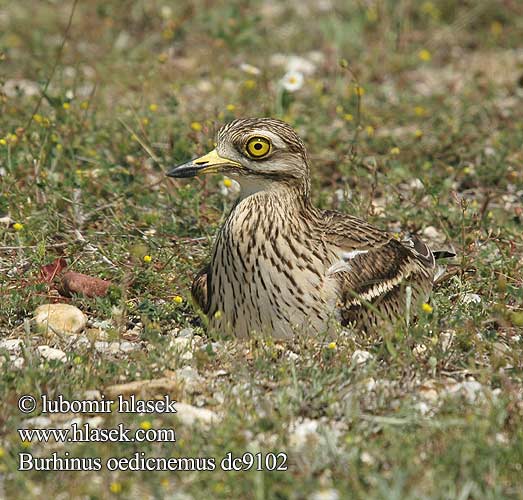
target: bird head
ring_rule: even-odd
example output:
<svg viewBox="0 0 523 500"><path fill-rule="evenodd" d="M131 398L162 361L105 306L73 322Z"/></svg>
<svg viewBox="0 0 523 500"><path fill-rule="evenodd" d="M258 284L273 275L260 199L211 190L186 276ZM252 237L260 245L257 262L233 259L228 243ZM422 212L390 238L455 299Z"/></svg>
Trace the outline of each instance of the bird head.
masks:
<svg viewBox="0 0 523 500"><path fill-rule="evenodd" d="M258 191L278 182L303 187L308 191L309 177L309 169L304 144L292 128L284 122L269 118L237 119L223 126L217 134L215 149L201 157L175 167L166 174L171 177L182 178L209 173L220 173L231 177L238 181L243 190Z"/></svg>

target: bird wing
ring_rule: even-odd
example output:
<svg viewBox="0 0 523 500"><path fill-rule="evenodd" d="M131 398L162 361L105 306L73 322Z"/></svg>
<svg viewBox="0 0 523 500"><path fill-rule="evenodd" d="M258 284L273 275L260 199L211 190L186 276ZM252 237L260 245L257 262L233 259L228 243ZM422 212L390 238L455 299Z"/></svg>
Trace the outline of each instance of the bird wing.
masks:
<svg viewBox="0 0 523 500"><path fill-rule="evenodd" d="M198 272L198 273L193 281L191 289L191 293L194 300L203 313L207 315L209 307L208 294L208 278L210 271L210 263Z"/></svg>
<svg viewBox="0 0 523 500"><path fill-rule="evenodd" d="M338 258L327 268L327 275L338 280L340 295L340 307L344 309L359 308L368 303L376 304L396 296L406 283L417 285L425 293L430 290L434 271L434 258L428 246L416 237L410 237L400 242L391 234L381 230L358 218L331 211L325 211L323 220L326 239L335 245L335 254Z"/></svg>

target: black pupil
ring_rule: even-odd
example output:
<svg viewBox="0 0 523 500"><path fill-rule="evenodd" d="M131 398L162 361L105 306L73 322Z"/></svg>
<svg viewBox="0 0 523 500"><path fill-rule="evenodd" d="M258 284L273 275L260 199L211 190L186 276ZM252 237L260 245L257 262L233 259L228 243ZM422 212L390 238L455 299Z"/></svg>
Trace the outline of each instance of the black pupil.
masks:
<svg viewBox="0 0 523 500"><path fill-rule="evenodd" d="M258 150L262 149L262 144L258 142L259 143L255 143L254 145L254 149Z"/></svg>

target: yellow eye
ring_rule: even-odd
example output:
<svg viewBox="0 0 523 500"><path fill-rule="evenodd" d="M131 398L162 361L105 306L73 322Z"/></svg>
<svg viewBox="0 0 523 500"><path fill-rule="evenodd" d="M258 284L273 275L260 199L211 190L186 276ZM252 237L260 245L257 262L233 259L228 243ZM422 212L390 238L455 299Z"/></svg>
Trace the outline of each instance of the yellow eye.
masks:
<svg viewBox="0 0 523 500"><path fill-rule="evenodd" d="M271 144L267 138L261 137L253 137L246 143L246 153L253 158L257 159L266 156L271 150Z"/></svg>

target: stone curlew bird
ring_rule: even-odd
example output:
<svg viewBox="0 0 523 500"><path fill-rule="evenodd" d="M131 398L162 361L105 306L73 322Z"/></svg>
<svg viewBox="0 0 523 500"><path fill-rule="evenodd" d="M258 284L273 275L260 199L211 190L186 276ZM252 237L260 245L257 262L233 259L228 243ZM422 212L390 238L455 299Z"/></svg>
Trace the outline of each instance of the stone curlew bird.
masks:
<svg viewBox="0 0 523 500"><path fill-rule="evenodd" d="M356 217L334 211L317 209L311 204L309 163L303 142L289 125L276 119L262 118L258 119L238 119L223 126L217 134L216 148L206 155L178 166L167 172L170 177L183 178L208 173L221 173L236 179L241 186L240 195L216 238L211 261L195 278L192 288L193 298L208 318L210 331L246 337L255 332L279 339L290 339L298 332L314 334L328 333L337 324L368 330L405 315L407 310L426 300L432 288L435 269L434 255L426 244L414 237L402 241Z"/></svg>

